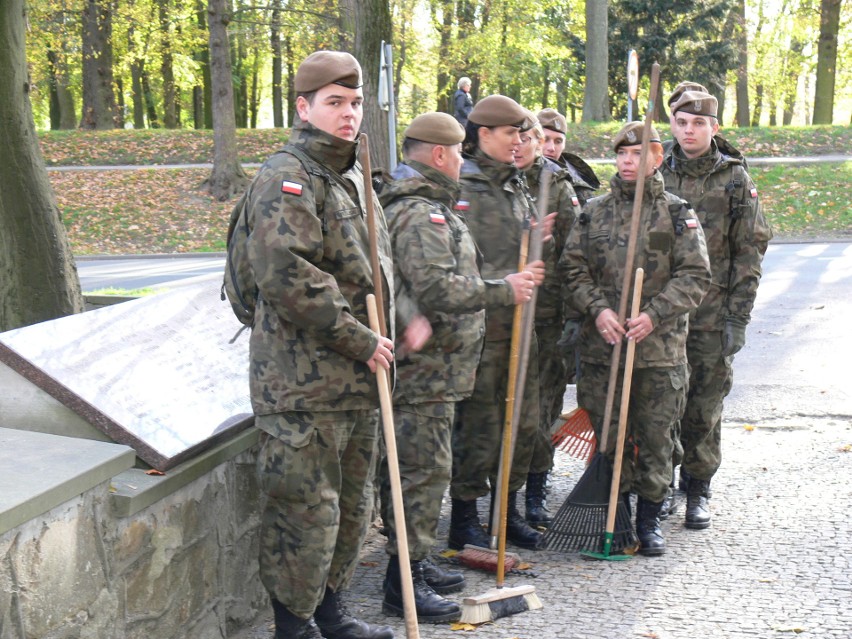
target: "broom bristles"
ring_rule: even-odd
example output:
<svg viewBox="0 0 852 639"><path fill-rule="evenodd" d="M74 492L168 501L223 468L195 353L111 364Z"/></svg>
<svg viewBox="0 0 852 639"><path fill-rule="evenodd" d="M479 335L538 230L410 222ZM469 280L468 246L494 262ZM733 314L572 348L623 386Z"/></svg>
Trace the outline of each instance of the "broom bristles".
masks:
<svg viewBox="0 0 852 639"><path fill-rule="evenodd" d="M533 586L525 585L508 588L500 588L491 590L481 595L473 597L467 597L463 599L461 622L476 625L496 620L505 617L524 612L543 608L543 604L538 597Z"/></svg>
<svg viewBox="0 0 852 639"><path fill-rule="evenodd" d="M494 549L484 548L467 544L464 549L456 555L456 559L461 563L470 568L483 570L496 573L498 565L498 551ZM517 553L506 552L504 558L504 572L509 572L522 562L520 557Z"/></svg>

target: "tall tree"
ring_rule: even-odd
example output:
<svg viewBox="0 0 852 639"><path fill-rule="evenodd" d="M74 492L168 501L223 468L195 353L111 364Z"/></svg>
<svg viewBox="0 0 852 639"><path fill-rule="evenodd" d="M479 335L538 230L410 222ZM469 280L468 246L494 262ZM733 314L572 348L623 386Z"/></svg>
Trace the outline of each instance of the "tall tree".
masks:
<svg viewBox="0 0 852 639"><path fill-rule="evenodd" d="M208 0L208 21L211 81L213 96L214 159L212 172L205 182L209 193L218 199L223 201L245 189L248 179L238 159L236 139L236 127L230 51L227 28L231 20L228 0Z"/></svg>
<svg viewBox="0 0 852 639"><path fill-rule="evenodd" d="M586 0L586 77L582 122L597 121L607 121L611 119L608 94L609 55L608 50L608 0Z"/></svg>
<svg viewBox="0 0 852 639"><path fill-rule="evenodd" d="M281 21L282 0L273 0L270 29L270 41L272 56L272 93L273 115L273 126L277 128L284 127L283 104L283 92L282 85L283 81L282 64L281 29Z"/></svg>
<svg viewBox="0 0 852 639"><path fill-rule="evenodd" d="M83 306L79 280L58 208L52 192L39 147L29 99L29 85L25 48L25 13L24 0L3 0L0 4L0 123L0 142L5 150L0 156L0 332L82 311Z"/></svg>
<svg viewBox="0 0 852 639"><path fill-rule="evenodd" d="M820 29L813 117L813 124L832 124L833 118L838 38L842 0L822 0L820 12Z"/></svg>
<svg viewBox="0 0 852 639"><path fill-rule="evenodd" d="M747 127L750 123L748 72L748 38L745 8L745 0L735 0L736 6L736 17L735 38L738 57L736 88L737 107L735 121L738 126Z"/></svg>
<svg viewBox="0 0 852 639"><path fill-rule="evenodd" d="M157 0L160 35L160 49L161 63L160 68L162 80L163 122L165 128L172 129L176 128L178 124L177 109L177 95L174 75L172 45L175 40L175 30L171 18L173 11L171 0Z"/></svg>
<svg viewBox="0 0 852 639"><path fill-rule="evenodd" d="M77 124L74 96L70 87L64 57L53 49L49 49L47 54L50 70L50 115L51 129L74 129Z"/></svg>
<svg viewBox="0 0 852 639"><path fill-rule="evenodd" d="M115 125L115 101L113 87L112 20L112 0L86 0L83 12L82 52L83 56L83 109L80 127L87 129L112 129Z"/></svg>

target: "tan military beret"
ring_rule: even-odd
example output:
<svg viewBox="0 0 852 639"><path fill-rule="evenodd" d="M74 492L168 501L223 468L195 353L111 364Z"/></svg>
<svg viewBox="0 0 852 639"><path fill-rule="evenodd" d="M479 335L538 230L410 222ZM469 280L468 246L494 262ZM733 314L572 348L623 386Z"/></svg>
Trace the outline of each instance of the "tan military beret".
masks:
<svg viewBox="0 0 852 639"><path fill-rule="evenodd" d="M668 100L669 107L671 107L681 96L685 91L700 91L708 94L707 88L697 82L685 81L678 84L673 91Z"/></svg>
<svg viewBox="0 0 852 639"><path fill-rule="evenodd" d="M673 115L680 112L712 117L717 117L718 102L716 98L708 93L699 91L685 91L675 103L671 107Z"/></svg>
<svg viewBox="0 0 852 639"><path fill-rule="evenodd" d="M361 67L357 60L349 53L336 51L316 51L303 60L296 73L294 83L294 88L297 93L307 93L315 91L329 84L337 84L354 90L362 85Z"/></svg>
<svg viewBox="0 0 852 639"><path fill-rule="evenodd" d="M476 125L489 127L500 126L520 126L529 125L527 111L511 98L501 95L491 95L479 101L468 116L468 120Z"/></svg>
<svg viewBox="0 0 852 639"><path fill-rule="evenodd" d="M632 146L641 144L643 140L644 127L644 123L640 121L635 121L626 124L616 135L613 142L613 150L616 151L622 146ZM650 129L650 137L649 142L660 142L660 136L652 125Z"/></svg>
<svg viewBox="0 0 852 639"><path fill-rule="evenodd" d="M454 117L446 113L436 112L432 112L418 115L404 131L404 137L429 143L444 145L454 145L462 142L465 137L465 130Z"/></svg>
<svg viewBox="0 0 852 639"><path fill-rule="evenodd" d="M527 109L522 107L526 115L526 118L524 122L521 126L521 131L527 131L533 128L536 124L540 124L539 123L537 116L532 112Z"/></svg>
<svg viewBox="0 0 852 639"><path fill-rule="evenodd" d="M539 122L543 128L552 130L563 134L567 134L567 122L566 118L553 108L547 108L538 112L537 117Z"/></svg>

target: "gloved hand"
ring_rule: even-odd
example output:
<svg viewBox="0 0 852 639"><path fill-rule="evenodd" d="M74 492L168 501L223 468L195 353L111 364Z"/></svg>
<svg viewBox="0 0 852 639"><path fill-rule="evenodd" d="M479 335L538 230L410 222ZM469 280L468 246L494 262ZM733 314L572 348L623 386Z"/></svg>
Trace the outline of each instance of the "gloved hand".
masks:
<svg viewBox="0 0 852 639"><path fill-rule="evenodd" d="M745 344L746 324L740 320L732 318L727 318L725 324L722 337L722 355L728 357L733 355L740 351Z"/></svg>
<svg viewBox="0 0 852 639"><path fill-rule="evenodd" d="M576 345L579 339L583 323L581 319L569 319L564 323L562 334L557 342L557 346L562 349L570 348Z"/></svg>

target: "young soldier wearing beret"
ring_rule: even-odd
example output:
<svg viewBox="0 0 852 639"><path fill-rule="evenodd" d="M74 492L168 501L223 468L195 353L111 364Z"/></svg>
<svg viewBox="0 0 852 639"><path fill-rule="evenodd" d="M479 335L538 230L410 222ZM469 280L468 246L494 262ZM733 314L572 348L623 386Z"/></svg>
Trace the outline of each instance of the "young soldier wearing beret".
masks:
<svg viewBox="0 0 852 639"><path fill-rule="evenodd" d="M464 147L465 157L461 172L462 193L456 207L464 214L472 235L483 256L480 272L484 279L501 279L517 270L524 227L530 223L531 211L529 198L520 173L513 163L515 147L520 143L520 129L528 121L528 112L510 98L493 94L478 102L469 116ZM496 490L507 388L513 307L490 309L486 316L485 341L471 397L460 402L453 437L453 474L450 491L452 504L449 546L459 550L466 544L488 547L490 540L481 527L476 499ZM525 548L538 548L542 535L528 525L517 509L516 494L526 481L535 435L538 429L538 347L533 339L525 389L518 389L516 400L524 402L509 480L509 503L506 533L509 542Z"/></svg>
<svg viewBox="0 0 852 639"><path fill-rule="evenodd" d="M393 639L391 628L371 626L349 615L340 596L351 581L368 527L372 504L372 476L378 444L378 393L374 373L377 366L391 367L393 343L369 329L365 297L374 291L361 168L356 159L362 111L361 68L349 53L321 51L306 57L295 76L297 119L285 148L266 161L249 187L247 206L251 230L247 249L260 293L250 344L250 390L257 426L262 432L258 464L261 487L267 498L260 529L260 576L272 599L277 639ZM392 276L391 252L382 210L376 201L378 245L385 289ZM392 317L392 298L387 294L387 317Z"/></svg>
<svg viewBox="0 0 852 639"><path fill-rule="evenodd" d="M560 265L565 275L571 304L585 317L580 343L581 372L577 385L578 404L588 411L600 442L609 377L612 348L623 348L626 339L637 342L628 415L628 435L621 476L621 493L624 500L634 491L637 495L636 529L642 555L658 555L665 552L665 542L660 528L659 514L672 472L673 428L683 409L688 375L686 359L687 313L699 304L709 284L709 263L702 229L692 209L681 199L666 192L658 168L664 155L655 129L650 130L646 175L639 176L643 123L634 121L621 129L614 140L618 173L612 178L610 194L590 200L581 217L571 231ZM630 282L637 267L645 270L640 315L620 325L616 311L621 297L630 293L621 289L625 274L625 248L629 241L636 188L644 188L634 263L630 268ZM615 409L609 426L608 455L614 455L619 416ZM614 406L620 406L621 378L616 388Z"/></svg>
<svg viewBox="0 0 852 639"><path fill-rule="evenodd" d="M745 344L745 333L761 276L761 262L772 234L763 215L756 189L741 160L721 152L715 137L719 129L716 98L705 92L686 90L673 105L676 141L666 156L662 169L667 190L688 200L696 211L705 232L712 273L711 287L700 305L690 316L687 350L690 369L689 394L680 432L683 455L680 472L687 482L686 528L701 529L710 527L710 482L721 463L721 418L724 398L732 387L732 358Z"/></svg>
<svg viewBox="0 0 852 639"><path fill-rule="evenodd" d="M568 172L573 187L580 201L581 206L585 205L586 201L594 196L595 191L600 188L600 182L590 165L575 154L566 150L567 122L566 118L553 108L545 108L538 112L537 117L544 133L544 139L542 147L542 155L560 165Z"/></svg>
<svg viewBox="0 0 852 639"><path fill-rule="evenodd" d="M532 264L523 273L510 273L503 279L483 280L479 274L480 256L461 213L453 209L459 197L459 174L462 163L461 146L465 129L446 113L428 113L416 117L405 131L402 149L405 162L397 167L381 197L388 223L394 258L395 290L398 325L396 384L394 390L394 416L417 616L421 622L442 622L459 618L460 606L437 595L462 589L465 583L462 573L441 570L427 559L436 541L442 497L450 481L452 465L451 436L456 402L471 395L484 335L486 309L510 308L530 299L536 282L544 279L543 263ZM391 504L387 518L389 560L383 609L390 614L403 615L397 540ZM425 344L411 343L408 334L415 321L426 321L432 332Z"/></svg>

